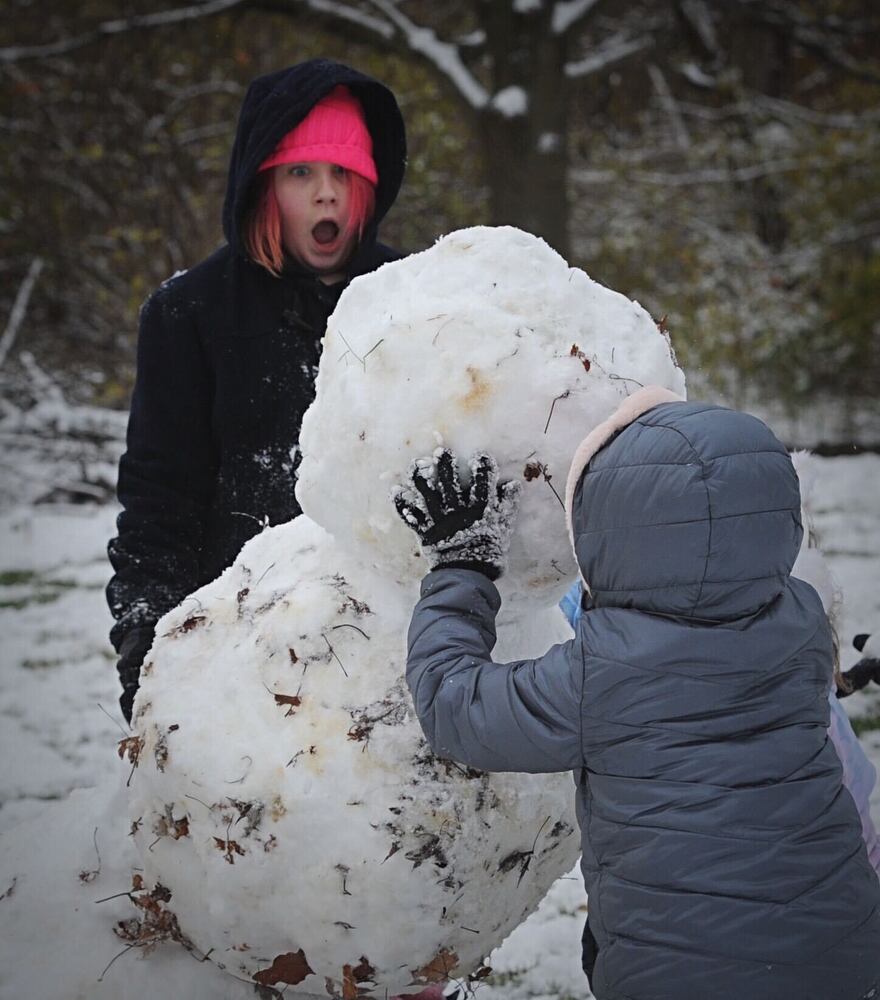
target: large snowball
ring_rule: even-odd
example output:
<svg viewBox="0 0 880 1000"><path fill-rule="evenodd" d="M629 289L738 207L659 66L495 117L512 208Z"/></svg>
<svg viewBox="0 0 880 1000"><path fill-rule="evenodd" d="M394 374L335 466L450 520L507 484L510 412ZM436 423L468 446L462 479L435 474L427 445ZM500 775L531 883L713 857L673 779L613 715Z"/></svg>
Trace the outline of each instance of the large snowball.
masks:
<svg viewBox="0 0 880 1000"><path fill-rule="evenodd" d="M423 739L403 680L406 626L417 592L383 578L342 550L319 526L302 517L253 538L228 571L161 620L138 694L130 814L147 881L185 939L223 969L245 979L323 995L354 996L358 986L380 997L451 974L467 975L535 907L555 879L570 870L579 852L570 775L485 774L434 758ZM501 628L500 656L537 655L568 632L556 610Z"/></svg>
<svg viewBox="0 0 880 1000"><path fill-rule="evenodd" d="M426 572L411 533L399 522L388 500L391 485L402 480L412 459L431 453L441 440L465 458L478 449L489 449L498 460L503 477L524 480L521 510L511 548L509 570L499 585L505 600L554 603L575 571L560 500L571 456L580 440L633 390L651 382L683 393L684 379L665 336L642 307L572 268L541 239L515 229L478 227L451 233L431 248L355 280L344 293L329 323L317 384L317 398L304 419L297 496L305 513L328 530L344 548L401 580L414 580Z"/></svg>

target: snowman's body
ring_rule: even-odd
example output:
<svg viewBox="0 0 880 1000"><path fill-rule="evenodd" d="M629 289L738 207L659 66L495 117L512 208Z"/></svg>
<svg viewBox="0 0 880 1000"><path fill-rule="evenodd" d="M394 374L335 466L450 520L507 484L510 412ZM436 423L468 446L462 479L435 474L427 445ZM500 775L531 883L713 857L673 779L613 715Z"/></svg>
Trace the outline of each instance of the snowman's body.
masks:
<svg viewBox="0 0 880 1000"><path fill-rule="evenodd" d="M391 993L471 972L536 905L554 880L573 866L578 850L571 775L484 774L433 757L424 742L403 681L406 628L424 566L410 533L396 519L388 494L414 457L431 451L441 440L463 455L484 447L496 455L503 477L523 479L523 501L502 590L497 659L537 655L570 634L555 604L575 574L559 495L575 445L634 388L649 382L684 391L669 343L642 308L569 267L541 241L516 230L479 228L452 234L427 251L356 280L343 295L328 328L313 407L303 427L299 496L305 515L253 538L230 569L160 621L136 706L136 770L131 783L131 819L147 886L161 885L184 939L234 975L281 989L350 997Z"/></svg>

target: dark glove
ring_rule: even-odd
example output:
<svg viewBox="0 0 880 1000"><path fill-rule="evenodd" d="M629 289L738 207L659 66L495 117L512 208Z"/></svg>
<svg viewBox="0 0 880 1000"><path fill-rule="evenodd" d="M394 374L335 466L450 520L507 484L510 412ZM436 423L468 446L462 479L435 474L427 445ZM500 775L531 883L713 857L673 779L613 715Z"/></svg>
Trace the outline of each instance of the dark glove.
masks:
<svg viewBox="0 0 880 1000"><path fill-rule="evenodd" d="M503 573L521 486L517 481L498 483L497 465L492 457L486 454L475 455L470 462L471 480L469 486L461 486L455 454L444 448L432 459L423 459L412 465L408 484L394 487L392 495L398 513L404 522L417 533L430 569L455 567L477 570L494 580Z"/></svg>
<svg viewBox="0 0 880 1000"><path fill-rule="evenodd" d="M868 655L860 660L849 670L841 674L844 684L837 689L838 698L846 697L854 691L862 689L871 681L880 684L880 658L874 655ZM863 651L871 636L867 634L858 634L853 641L853 645L859 652ZM874 641L869 648L869 653L873 654L878 642Z"/></svg>
<svg viewBox="0 0 880 1000"><path fill-rule="evenodd" d="M131 722L134 698L139 686L140 669L144 659L152 645L154 637L154 625L143 625L132 628L125 636L119 648L120 657L117 664L117 669L123 690L119 700L120 707L127 723Z"/></svg>

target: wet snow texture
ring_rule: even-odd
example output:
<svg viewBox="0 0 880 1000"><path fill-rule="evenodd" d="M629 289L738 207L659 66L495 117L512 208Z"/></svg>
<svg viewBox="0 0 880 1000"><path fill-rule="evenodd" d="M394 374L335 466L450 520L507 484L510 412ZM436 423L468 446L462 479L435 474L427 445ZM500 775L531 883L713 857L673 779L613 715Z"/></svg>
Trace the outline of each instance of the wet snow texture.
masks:
<svg viewBox="0 0 880 1000"><path fill-rule="evenodd" d="M374 986L374 996L478 969L483 957L535 908L551 883L574 864L579 851L569 775L488 774L436 759L425 744L403 680L405 634L416 590L387 580L347 555L322 529L303 516L250 540L233 566L160 621L155 645L145 661L130 746L137 757L128 812L149 889L161 884L174 895L168 906L195 947L241 978L266 981L280 956L299 955L300 965L283 971L281 982L344 997L347 977ZM568 631L553 608L539 610L531 625L550 645ZM522 649L521 628L502 628L499 645Z"/></svg>
<svg viewBox="0 0 880 1000"><path fill-rule="evenodd" d="M317 398L305 415L301 438L303 456L296 492L304 513L327 530L346 551L376 566L377 572L401 580L418 580L425 572L414 534L397 518L388 498L394 484L404 482L412 460L432 453L442 443L464 460L490 446L502 479L522 482L518 522L530 530L515 530L500 591L508 607L550 605L559 600L576 572L560 501L572 453L589 430L610 415L627 395L641 385L656 384L683 395L684 375L676 365L668 340L642 306L574 269L540 239L510 227L474 227L444 236L432 248L355 279L342 295L328 325L316 388Z"/></svg>
<svg viewBox="0 0 880 1000"><path fill-rule="evenodd" d="M103 548L113 529L115 510L108 508L35 508L0 515L0 623L3 639L0 667L0 748L5 764L0 779L0 999L13 1000L35 997L71 1000L153 1000L157 997L185 996L190 1000L243 1000L254 997L253 987L241 985L173 945L161 945L149 955L134 950L119 958L98 984L102 969L125 945L111 934L112 923L133 913L127 897L96 905L94 901L129 888L135 855L125 828L125 798L120 791L130 768L115 756L120 730L99 708L101 704L118 720L116 679L106 635L111 622L101 592L108 573ZM841 627L843 665L850 666L859 656L848 644L853 633L875 630L880 622L880 505L874 484L880 480L880 456L816 459L815 522L830 565L845 593ZM481 1000L558 1000L588 996L579 968L579 938L585 903L578 873L574 872L555 884L539 909L490 958L494 973L477 991ZM880 688L846 701L848 712L862 718L880 718ZM877 720L861 737L875 765L880 769L880 731ZM880 789L874 788L874 819L880 826ZM97 791L67 792L95 784Z"/></svg>

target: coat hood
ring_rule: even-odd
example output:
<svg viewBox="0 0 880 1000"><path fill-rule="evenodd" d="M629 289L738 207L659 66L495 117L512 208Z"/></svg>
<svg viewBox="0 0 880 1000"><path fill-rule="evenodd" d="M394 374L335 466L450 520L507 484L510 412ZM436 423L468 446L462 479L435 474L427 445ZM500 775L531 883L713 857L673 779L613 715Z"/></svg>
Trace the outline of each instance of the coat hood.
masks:
<svg viewBox="0 0 880 1000"><path fill-rule="evenodd" d="M573 544L580 569L596 607L625 607L700 621L729 622L752 615L775 599L785 588L802 539L799 483L788 452L766 425L751 415L708 404L681 401L666 390L651 386L632 395L613 416L590 435L576 453L569 476L566 498Z"/></svg>
<svg viewBox="0 0 880 1000"><path fill-rule="evenodd" d="M260 165L273 150L284 135L304 119L314 105L338 85L345 85L360 100L373 142L373 157L379 177L375 213L365 232L351 270L359 274L358 258L367 254L375 242L379 224L394 202L402 182L406 161L406 145L404 123L394 95L382 84L351 68L327 59L315 59L256 79L249 86L241 108L229 166L227 189L223 210L223 230L230 247L242 256L246 253L243 240L244 221L256 195L255 179Z"/></svg>

